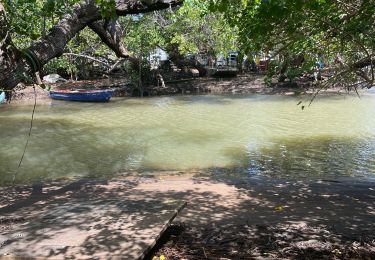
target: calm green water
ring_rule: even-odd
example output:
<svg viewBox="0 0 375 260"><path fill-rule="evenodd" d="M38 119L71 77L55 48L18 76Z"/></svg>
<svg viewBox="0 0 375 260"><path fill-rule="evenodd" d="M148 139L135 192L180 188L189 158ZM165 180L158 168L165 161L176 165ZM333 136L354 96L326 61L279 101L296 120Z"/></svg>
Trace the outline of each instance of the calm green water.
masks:
<svg viewBox="0 0 375 260"><path fill-rule="evenodd" d="M258 95L246 96L196 96L162 97L139 99L115 99L109 103L102 104L61 102L55 101L50 105L41 105L37 107L33 130L28 149L18 176L18 181L22 182L71 176L108 176L130 171L187 170L205 170L215 173L224 173L237 175L268 175L284 177L331 178L350 176L373 179L375 175L375 94L366 94L360 99L354 96L319 97L312 106L303 110L296 104L305 98L297 97L267 96ZM17 167L27 136L32 108L31 106L1 106L0 111L0 184L7 184Z"/></svg>

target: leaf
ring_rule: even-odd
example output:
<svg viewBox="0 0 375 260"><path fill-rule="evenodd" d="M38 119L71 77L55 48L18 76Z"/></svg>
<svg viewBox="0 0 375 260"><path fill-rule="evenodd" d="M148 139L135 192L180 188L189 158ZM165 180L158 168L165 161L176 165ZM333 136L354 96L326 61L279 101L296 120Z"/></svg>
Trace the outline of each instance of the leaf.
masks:
<svg viewBox="0 0 375 260"><path fill-rule="evenodd" d="M55 1L53 0L48 0L44 5L42 9L44 13L49 15L53 13L55 10Z"/></svg>

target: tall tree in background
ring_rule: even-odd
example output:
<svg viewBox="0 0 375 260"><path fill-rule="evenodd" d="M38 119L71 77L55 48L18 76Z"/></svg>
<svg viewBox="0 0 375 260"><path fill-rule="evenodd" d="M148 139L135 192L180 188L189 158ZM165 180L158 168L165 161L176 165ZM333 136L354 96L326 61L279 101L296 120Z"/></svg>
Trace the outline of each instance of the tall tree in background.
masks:
<svg viewBox="0 0 375 260"><path fill-rule="evenodd" d="M237 28L230 25L222 13L208 11L209 3L199 0L185 0L184 5L177 9L169 9L161 11L156 11L135 19L127 18L121 23L130 24L125 35L125 42L129 43L128 46L130 50L135 49L139 49L140 38L146 38L143 42L145 48L151 50L158 46L168 51L171 56L178 56L183 57L187 54L196 54L201 52L215 57L216 55L237 49Z"/></svg>
<svg viewBox="0 0 375 260"><path fill-rule="evenodd" d="M210 56L215 57L220 54L225 54L229 51L238 49L237 40L238 33L236 25L231 26L222 13L209 10L209 2L197 0L186 0L183 6L174 13L170 18L173 22L166 30L170 43L178 45L178 49L181 54L194 53L202 52Z"/></svg>

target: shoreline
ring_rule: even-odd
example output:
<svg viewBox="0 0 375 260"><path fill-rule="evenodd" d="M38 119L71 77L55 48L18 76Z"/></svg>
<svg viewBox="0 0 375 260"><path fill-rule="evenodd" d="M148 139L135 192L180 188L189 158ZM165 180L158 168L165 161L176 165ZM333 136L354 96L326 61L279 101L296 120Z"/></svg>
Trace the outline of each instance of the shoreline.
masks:
<svg viewBox="0 0 375 260"><path fill-rule="evenodd" d="M192 95L205 95L209 94L216 95L249 95L253 94L266 95L297 96L313 97L319 89L311 87L302 86L296 87L288 87L288 83L282 84L277 84L271 87L266 86L263 81L263 77L259 75L241 75L234 78L194 78L166 83L166 87L149 86L144 88L145 97L169 96ZM116 90L114 97L138 97L134 93L134 88L127 86L128 82L123 79L116 79L112 80L106 79L101 80L81 81L70 81L63 83L51 84L52 87L59 89L65 89L72 85L75 88L91 88L96 89L115 88ZM38 104L49 104L51 100L48 94L48 91L43 89L37 85L23 85L16 88L11 101L4 104L25 105L34 104L34 91L33 87L35 87L36 99ZM335 88L331 88L320 91L317 96L338 95L358 95L353 91L349 92L345 89ZM365 94L366 92L360 90L360 94Z"/></svg>

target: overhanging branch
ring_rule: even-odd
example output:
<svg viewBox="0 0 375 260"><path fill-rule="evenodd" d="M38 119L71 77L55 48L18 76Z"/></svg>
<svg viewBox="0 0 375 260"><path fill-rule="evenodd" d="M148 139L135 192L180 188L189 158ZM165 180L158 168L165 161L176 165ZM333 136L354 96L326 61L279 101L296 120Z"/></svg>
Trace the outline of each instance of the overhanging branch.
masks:
<svg viewBox="0 0 375 260"><path fill-rule="evenodd" d="M119 24L116 20L112 21L111 20L112 25L106 25L103 21L99 21L89 24L89 26L101 39L111 50L113 50L118 57L127 58L129 57L129 54L122 41L122 33L121 28Z"/></svg>
<svg viewBox="0 0 375 260"><path fill-rule="evenodd" d="M128 57L127 51L118 39L108 31L105 33L100 31L99 27L96 29L96 22L102 19L100 9L96 4L96 0L87 0L74 5L71 11L64 15L54 27L44 36L34 42L28 50L35 55L36 62L41 66L45 65L48 61L56 57L63 55L66 45L77 33L88 25L101 36L101 38L119 57ZM26 60L20 55L17 56L17 51L14 47L8 48L11 42L10 37L6 37L4 32L9 30L5 12L2 4L0 2L0 32L1 40L5 39L5 43L0 44L0 76L1 88L10 90L15 87L18 83L22 81L23 75L31 73L31 68L27 64ZM136 14L149 12L163 9L182 4L184 0L116 0L116 12L118 16L124 16L130 14Z"/></svg>

